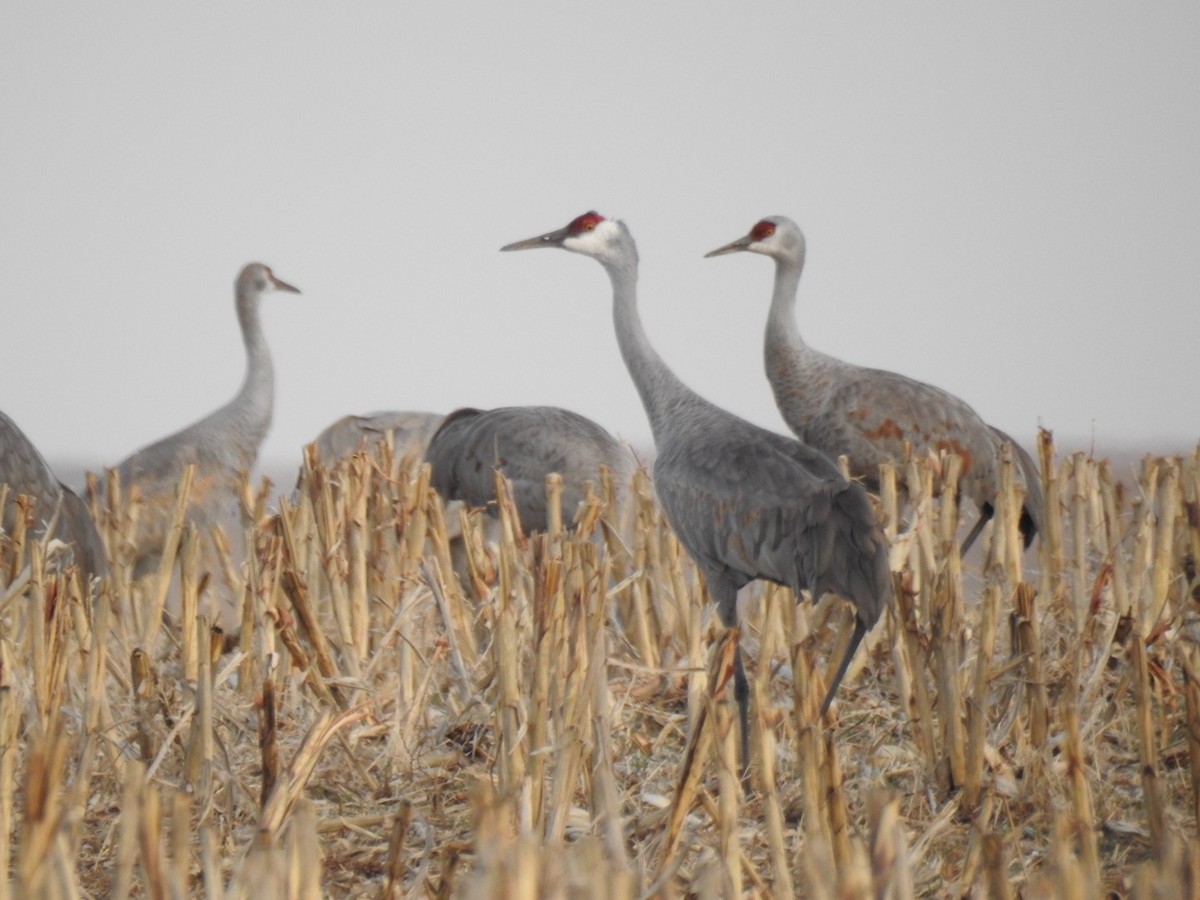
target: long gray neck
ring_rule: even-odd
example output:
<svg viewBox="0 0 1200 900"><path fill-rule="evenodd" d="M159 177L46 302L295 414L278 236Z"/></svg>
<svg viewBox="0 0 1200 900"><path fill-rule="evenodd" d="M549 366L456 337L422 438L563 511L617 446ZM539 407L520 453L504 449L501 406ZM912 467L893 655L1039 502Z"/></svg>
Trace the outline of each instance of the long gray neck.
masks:
<svg viewBox="0 0 1200 900"><path fill-rule="evenodd" d="M637 264L635 259L616 263L604 262L613 286L613 315L619 348L640 396L650 422L656 445L661 451L669 431L668 423L687 409L703 402L668 367L648 340L639 315L636 296Z"/></svg>
<svg viewBox="0 0 1200 900"><path fill-rule="evenodd" d="M766 344L768 352L773 348L798 352L807 349L798 326L795 311L798 288L803 266L803 260L795 261L779 259L776 263L776 274L773 294L766 329Z"/></svg>
<svg viewBox="0 0 1200 900"><path fill-rule="evenodd" d="M247 368L244 380L236 396L220 413L232 431L231 436L247 458L247 465L253 462L258 447L269 429L272 417L274 382L271 357L261 326L259 314L260 293L238 290L236 303L237 313L247 357Z"/></svg>

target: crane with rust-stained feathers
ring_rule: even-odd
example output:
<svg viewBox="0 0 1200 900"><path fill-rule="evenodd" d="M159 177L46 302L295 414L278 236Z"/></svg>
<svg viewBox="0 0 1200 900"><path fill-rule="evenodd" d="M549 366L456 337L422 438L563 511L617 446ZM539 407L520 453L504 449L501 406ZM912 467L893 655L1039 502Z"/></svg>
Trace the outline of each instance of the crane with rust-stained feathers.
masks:
<svg viewBox="0 0 1200 900"><path fill-rule="evenodd" d="M11 535L18 513L16 495L25 495L36 502L32 512L36 519L34 536L56 538L71 546L73 559L87 580L107 573L105 548L85 503L73 492L59 481L41 454L11 418L0 411L0 486L8 485L9 493L5 508L0 511L0 526Z"/></svg>
<svg viewBox="0 0 1200 900"><path fill-rule="evenodd" d="M852 602L857 612L852 640L824 699L822 714L827 709L864 634L873 626L893 597L887 546L863 487L845 480L829 457L799 441L762 429L712 404L691 390L671 371L649 342L637 309L638 254L626 225L589 211L557 231L505 246L504 251L554 246L595 258L606 270L612 283L614 323L620 350L649 418L657 451L653 472L657 492L670 524L702 574L725 627L737 628L737 592L745 585L758 578L812 593L814 600L828 591ZM735 659L734 684L741 726L743 765L748 765L749 727L749 687L739 646Z"/></svg>
<svg viewBox="0 0 1200 900"><path fill-rule="evenodd" d="M274 392L274 375L270 354L261 325L259 308L262 296L274 290L298 294L300 290L276 277L267 265L252 262L242 269L235 283L235 307L247 358L246 375L238 392L229 403L182 430L137 451L116 466L124 493L139 492L143 504L135 538L137 576L152 570L160 556L175 504L177 487L188 463L195 466L187 519L205 532L213 525L239 522L237 491L241 473L250 471L271 424Z"/></svg>
<svg viewBox="0 0 1200 900"><path fill-rule="evenodd" d="M633 472L633 456L608 431L590 419L568 410L546 406L518 406L481 410L465 407L448 415L430 441L425 456L432 469L431 484L446 501L458 499L472 507L485 507L494 515L495 487L492 469L499 468L513 485L513 499L524 531L546 531L549 521L545 488L546 475L557 472L562 476L564 517L568 522L585 499L588 481L599 488L599 470L602 465L610 469L619 505Z"/></svg>
<svg viewBox="0 0 1200 900"><path fill-rule="evenodd" d="M1026 490L1019 526L1027 548L1042 525L1044 504L1036 462L1004 433L988 425L966 402L939 388L893 372L853 365L810 348L800 335L795 313L796 295L806 256L806 241L800 228L788 217L772 216L759 221L748 234L705 255L709 257L742 251L762 254L775 260L776 274L765 339L766 371L783 418L799 439L834 458L847 455L852 475L877 492L881 462L904 463L906 443L917 453L953 452L963 460L958 493L969 497L979 509L979 517L962 544L965 553L994 513L1000 486L1000 461L1004 442L1013 445L1014 477Z"/></svg>

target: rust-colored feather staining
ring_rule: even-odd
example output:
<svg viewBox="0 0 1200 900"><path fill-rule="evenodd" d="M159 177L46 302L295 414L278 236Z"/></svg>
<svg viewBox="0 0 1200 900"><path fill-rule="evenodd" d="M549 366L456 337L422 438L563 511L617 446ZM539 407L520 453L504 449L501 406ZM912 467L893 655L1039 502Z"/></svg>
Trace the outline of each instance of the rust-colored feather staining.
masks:
<svg viewBox="0 0 1200 900"><path fill-rule="evenodd" d="M774 216L757 223L746 236L710 252L709 256L741 251L763 254L775 260L776 274L768 317L764 350L767 375L783 418L801 441L832 457L847 456L851 475L870 487L877 487L881 463L903 464L908 454L953 452L962 457L958 494L972 499L981 516L962 544L965 553L994 512L1001 485L1001 459L1004 444L1012 444L1015 479L1025 493L1020 529L1028 546L1040 528L1044 504L1035 462L1018 444L987 423L963 400L937 387L892 372L851 364L810 348L800 335L794 308L806 255L806 239L796 223L784 216Z"/></svg>
<svg viewBox="0 0 1200 900"><path fill-rule="evenodd" d="M961 442L952 438L942 438L933 442L933 447L940 454L944 453L957 455L961 461L961 472L963 477L969 475L973 462L973 454L970 448ZM925 441L929 440L927 435Z"/></svg>
<svg viewBox="0 0 1200 900"><path fill-rule="evenodd" d="M875 429L864 431L863 435L870 441L897 440L903 440L905 436L905 432L889 417L885 417L883 420Z"/></svg>

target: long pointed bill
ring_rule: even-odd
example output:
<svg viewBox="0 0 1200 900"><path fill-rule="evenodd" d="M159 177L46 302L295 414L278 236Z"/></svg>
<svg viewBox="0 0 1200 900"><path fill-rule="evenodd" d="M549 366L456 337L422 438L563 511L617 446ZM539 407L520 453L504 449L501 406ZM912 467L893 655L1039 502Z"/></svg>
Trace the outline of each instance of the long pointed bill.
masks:
<svg viewBox="0 0 1200 900"><path fill-rule="evenodd" d="M749 246L754 240L749 234L735 241L711 251L705 254L705 258L713 257L730 253L747 250Z"/></svg>
<svg viewBox="0 0 1200 900"><path fill-rule="evenodd" d="M502 252L531 249L546 247L560 247L570 234L569 227L566 227L535 237L511 243L500 248Z"/></svg>
<svg viewBox="0 0 1200 900"><path fill-rule="evenodd" d="M271 278L274 288L278 290L292 293L301 294L300 290L294 286L281 280L272 274Z"/></svg>

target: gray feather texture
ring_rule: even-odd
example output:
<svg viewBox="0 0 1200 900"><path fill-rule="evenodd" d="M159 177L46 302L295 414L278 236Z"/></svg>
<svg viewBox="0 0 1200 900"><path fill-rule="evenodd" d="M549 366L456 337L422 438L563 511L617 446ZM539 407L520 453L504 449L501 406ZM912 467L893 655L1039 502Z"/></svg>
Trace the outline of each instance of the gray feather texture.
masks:
<svg viewBox="0 0 1200 900"><path fill-rule="evenodd" d="M600 465L610 468L617 493L622 496L634 469L630 451L596 422L569 410L546 406L517 406L483 410L464 408L449 414L430 441L425 458L432 465L432 485L445 500L461 500L469 506L487 507L495 514L493 469L499 467L512 483L514 500L525 531L545 531L548 523L544 478L554 471L563 477L563 520L568 523L586 496L586 485L590 482L598 495L600 491Z"/></svg>
<svg viewBox="0 0 1200 900"><path fill-rule="evenodd" d="M325 466L331 466L359 451L370 452L390 437L397 460L412 455L418 460L423 459L430 440L446 417L440 414L416 411L380 411L363 415L350 415L342 417L322 431L314 441L318 458Z"/></svg>
<svg viewBox="0 0 1200 900"><path fill-rule="evenodd" d="M104 545L86 505L74 492L60 483L41 454L11 418L0 411L0 484L7 484L10 489L9 498L0 520L5 531L12 532L17 514L15 496L22 493L37 502L33 512L37 522L33 534L38 537L45 536L47 526L53 519L56 523L52 536L73 547L73 562L77 563L86 578L103 575L108 571Z"/></svg>
<svg viewBox="0 0 1200 900"><path fill-rule="evenodd" d="M706 417L702 452L687 442L671 442L658 454L654 467L655 486L671 526L707 578L733 584L734 592L757 577L789 587L798 595L807 590L815 599L830 591L854 601L858 616L868 630L876 623L891 593L886 544L864 491L843 479L831 461L801 444L715 410ZM727 625L736 625L736 606L726 598L720 612Z"/></svg>
<svg viewBox="0 0 1200 900"><path fill-rule="evenodd" d="M724 625L737 627L737 590L754 579L764 579L811 592L815 600L826 591L835 591L853 603L857 613L854 637L824 700L826 709L862 636L893 598L887 544L862 487L843 479L830 459L804 443L764 430L710 403L682 383L653 348L643 328L637 306L638 253L626 225L591 212L577 218L565 228L504 247L505 251L555 246L595 258L606 269L612 285L613 317L619 348L649 418L657 452L653 473L656 490L671 526L701 572ZM743 765L749 758L749 687L739 649L735 657L734 690L740 713Z"/></svg>
<svg viewBox="0 0 1200 900"><path fill-rule="evenodd" d="M445 418L442 414L416 411L380 411L362 415L347 415L337 420L323 430L313 441L317 462L329 470L346 461L359 451L372 455L377 447L389 439L392 445L394 471L388 474L395 477L403 466L423 461L430 440ZM303 463L299 468L292 501L298 502L307 467Z"/></svg>
<svg viewBox="0 0 1200 900"><path fill-rule="evenodd" d="M852 476L878 491L879 467L884 461L904 465L906 443L915 454L953 452L963 460L959 492L972 500L986 517L991 515L1000 485L1000 453L1005 440L1014 445L1015 479L1027 491L1022 527L1027 545L1041 526L1043 505L1037 466L1025 451L1002 432L989 426L965 401L937 387L894 372L851 364L813 349L801 337L795 311L798 287L806 256L806 241L797 224L785 216L772 216L758 222L748 235L711 252L709 256L746 250L774 258L776 275L765 335L765 366L777 405L788 426L799 439L834 458L847 455Z"/></svg>
<svg viewBox="0 0 1200 900"><path fill-rule="evenodd" d="M136 489L143 503L136 536L138 574L144 573L157 564L173 511L177 488L188 463L196 466L186 519L204 533L214 525L231 526L241 521L237 492L241 473L250 471L271 424L274 392L274 372L258 309L263 295L271 291L300 292L276 277L267 265L252 263L244 267L235 283L236 312L247 357L246 374L240 389L230 402L189 426L135 452L116 466L125 495Z"/></svg>

